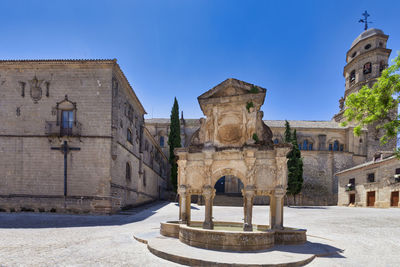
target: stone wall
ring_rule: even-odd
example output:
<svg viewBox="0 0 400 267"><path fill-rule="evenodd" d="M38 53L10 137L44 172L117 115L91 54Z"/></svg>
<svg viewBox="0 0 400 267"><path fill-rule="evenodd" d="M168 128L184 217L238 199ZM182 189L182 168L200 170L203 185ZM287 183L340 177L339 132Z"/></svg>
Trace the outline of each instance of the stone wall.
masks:
<svg viewBox="0 0 400 267"><path fill-rule="evenodd" d="M0 62L0 106L2 111L0 115L0 207L6 210L23 208L37 210L45 210L87 212L109 212L112 200L110 196L110 157L104 156L110 154L111 144L111 78L111 68L113 62L106 61L102 62L71 62L67 63L57 62ZM76 120L81 126L81 137L58 138L46 135L46 121L55 122L58 115L56 104L66 99L66 94L69 101L76 103ZM50 149L52 147L60 147L64 140L71 146L81 150L68 153L67 162L68 166L67 197L64 200L64 155L59 151Z"/></svg>
<svg viewBox="0 0 400 267"><path fill-rule="evenodd" d="M122 207L133 206L158 199L166 188L166 178L168 167L167 158L157 155L157 164L152 164L151 151L143 153L141 149L147 142L151 142L155 150L161 151L151 136L143 137L145 111L115 60L51 60L49 61L0 61L0 161L0 210L26 210L64 212L93 212L104 213L115 212ZM60 107L66 104L73 108L74 121L72 129L81 131L74 132L73 136L60 135L61 114ZM67 157L68 173L67 197L64 197L64 156L60 151L50 149L54 147L60 148L65 140L69 146L80 148L80 151L70 151ZM131 167L131 179L126 178L126 165L128 161ZM144 172L147 177L147 186L142 185ZM128 128L132 134L132 140L127 140Z"/></svg>
<svg viewBox="0 0 400 267"><path fill-rule="evenodd" d="M112 180L111 184L113 197L119 200L119 207L126 208L135 206L164 197L164 191L167 189L165 180L167 175L168 163L159 146L152 136L147 134L147 130L144 125L144 118L145 110L134 94L130 86L119 71L114 71L112 81L113 100L112 125L113 138L112 155ZM127 177L127 164L129 164L131 175L130 179Z"/></svg>
<svg viewBox="0 0 400 267"><path fill-rule="evenodd" d="M394 176L396 173L396 169L400 169L400 161L394 157L390 158L366 163L354 168L338 173L339 180L338 205L345 206L349 205L350 198L350 194L355 194L355 201L354 205L363 207L367 206L367 192L375 192L375 201L374 206L377 207L386 208L390 206L390 202L391 192L395 192L400 190L400 182L396 181ZM375 182L368 182L367 177L369 173L374 173L375 177ZM347 187L353 177L355 180L355 187L353 191Z"/></svg>

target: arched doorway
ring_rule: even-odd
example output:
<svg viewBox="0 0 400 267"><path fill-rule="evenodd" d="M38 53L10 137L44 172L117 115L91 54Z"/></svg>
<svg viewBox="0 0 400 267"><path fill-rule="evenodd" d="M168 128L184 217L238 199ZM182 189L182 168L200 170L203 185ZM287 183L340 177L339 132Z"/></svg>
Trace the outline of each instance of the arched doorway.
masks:
<svg viewBox="0 0 400 267"><path fill-rule="evenodd" d="M224 176L220 178L216 183L214 187L215 191L216 189L216 194L218 195L226 193L225 192L225 176Z"/></svg>
<svg viewBox="0 0 400 267"><path fill-rule="evenodd" d="M242 181L237 177L233 175L226 175L219 178L215 183L214 188L216 191L216 195L214 198L213 205L218 206L243 206L242 190L244 186Z"/></svg>

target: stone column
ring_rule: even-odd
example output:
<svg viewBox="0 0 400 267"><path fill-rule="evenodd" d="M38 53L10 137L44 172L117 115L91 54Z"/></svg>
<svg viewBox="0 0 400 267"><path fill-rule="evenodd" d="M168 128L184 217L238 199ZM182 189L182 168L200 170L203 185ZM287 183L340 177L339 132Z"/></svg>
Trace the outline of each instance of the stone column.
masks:
<svg viewBox="0 0 400 267"><path fill-rule="evenodd" d="M203 223L203 229L213 229L212 213L213 199L215 195L215 189L209 185L203 187L203 191L202 194L204 198L205 202L205 219Z"/></svg>
<svg viewBox="0 0 400 267"><path fill-rule="evenodd" d="M187 225L189 225L191 220L191 195L190 193L186 193L186 205L185 207L186 211L186 215Z"/></svg>
<svg viewBox="0 0 400 267"><path fill-rule="evenodd" d="M275 200L275 209L274 213L275 213L274 223L272 226L273 229L277 229L282 230L283 228L283 210L284 200L285 190L281 189L282 190L275 190L274 196L273 197Z"/></svg>
<svg viewBox="0 0 400 267"><path fill-rule="evenodd" d="M180 185L178 189L179 199L179 213L180 211L179 218L179 223L186 224L187 224L187 199L188 191L186 185Z"/></svg>
<svg viewBox="0 0 400 267"><path fill-rule="evenodd" d="M253 186L246 186L246 187L242 192L244 199L244 223L243 230L246 231L251 231L253 230L252 223L252 211L254 198L255 192L255 187Z"/></svg>
<svg viewBox="0 0 400 267"><path fill-rule="evenodd" d="M269 196L270 200L269 218L269 228L272 230L275 225L276 219L275 221L276 205L276 200L274 195L271 195Z"/></svg>

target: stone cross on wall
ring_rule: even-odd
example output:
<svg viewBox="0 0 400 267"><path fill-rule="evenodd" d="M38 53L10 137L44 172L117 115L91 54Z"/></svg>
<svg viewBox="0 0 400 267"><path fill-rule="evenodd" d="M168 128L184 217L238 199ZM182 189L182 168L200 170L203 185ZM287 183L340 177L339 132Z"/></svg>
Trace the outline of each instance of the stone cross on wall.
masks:
<svg viewBox="0 0 400 267"><path fill-rule="evenodd" d="M60 146L62 147L51 147L52 150L60 150L64 155L64 197L68 196L67 195L67 154L71 151L76 150L74 151L80 150L80 148L72 147L69 146L67 141L64 141L63 145Z"/></svg>

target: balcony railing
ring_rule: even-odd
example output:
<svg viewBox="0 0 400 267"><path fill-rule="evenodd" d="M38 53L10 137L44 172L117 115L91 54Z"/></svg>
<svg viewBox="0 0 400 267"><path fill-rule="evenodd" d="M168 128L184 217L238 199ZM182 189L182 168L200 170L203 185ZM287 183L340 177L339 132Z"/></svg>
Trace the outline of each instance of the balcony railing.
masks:
<svg viewBox="0 0 400 267"><path fill-rule="evenodd" d="M355 185L350 183L351 184L347 184L345 188L346 191L354 191L355 189Z"/></svg>
<svg viewBox="0 0 400 267"><path fill-rule="evenodd" d="M62 127L61 123L57 123L56 121L46 121L45 128L45 134L49 136L60 136L58 137L67 136L81 136L81 123L80 123L76 121L69 125L68 126L70 127Z"/></svg>

